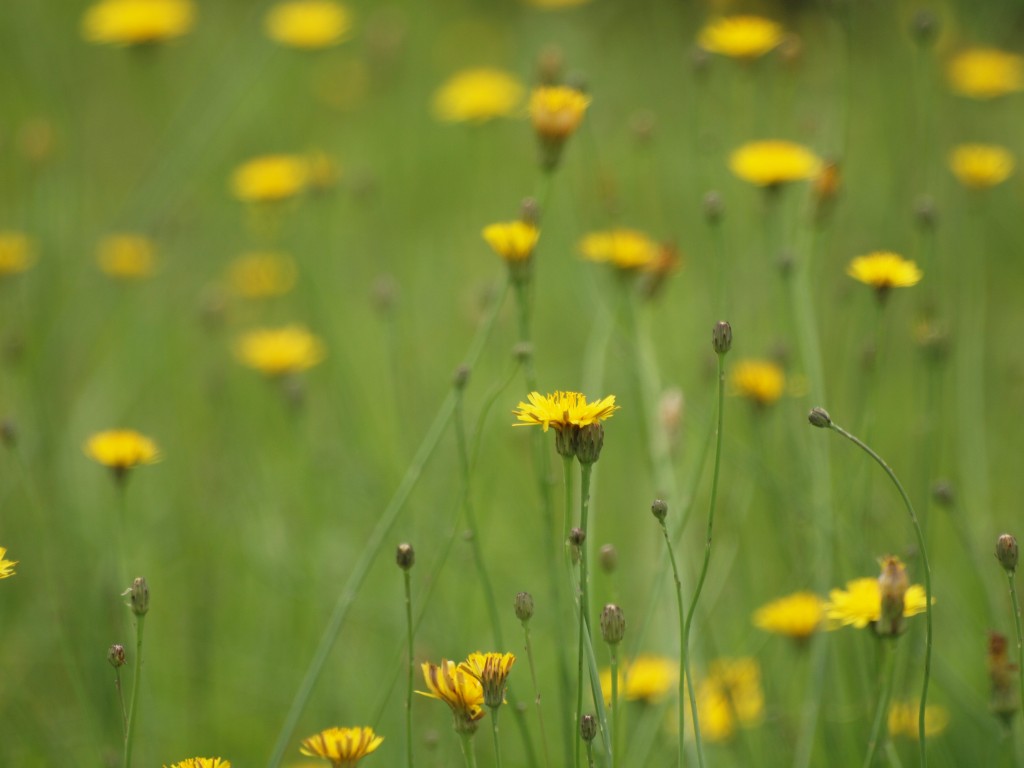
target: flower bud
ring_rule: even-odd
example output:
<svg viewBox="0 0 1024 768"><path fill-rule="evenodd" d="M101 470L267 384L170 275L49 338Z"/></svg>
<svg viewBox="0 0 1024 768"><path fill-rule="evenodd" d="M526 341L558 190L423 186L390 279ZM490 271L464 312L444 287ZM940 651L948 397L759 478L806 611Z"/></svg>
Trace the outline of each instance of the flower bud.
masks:
<svg viewBox="0 0 1024 768"><path fill-rule="evenodd" d="M668 511L668 504L663 500L657 499L652 503L651 510L652 514L661 522L664 522Z"/></svg>
<svg viewBox="0 0 1024 768"><path fill-rule="evenodd" d="M574 443L576 456L581 464L593 464L598 460L603 446L604 438L604 427L602 423L596 422L579 428L575 433Z"/></svg>
<svg viewBox="0 0 1024 768"><path fill-rule="evenodd" d="M1010 534L1003 534L998 537L996 548L996 557L1003 568L1009 573L1014 573L1018 562L1019 547L1015 537Z"/></svg>
<svg viewBox="0 0 1024 768"><path fill-rule="evenodd" d="M726 321L719 321L714 327L712 336L713 348L717 355L722 355L730 351L732 342L732 331L730 323Z"/></svg>
<svg viewBox="0 0 1024 768"><path fill-rule="evenodd" d="M514 608L517 618L522 622L527 622L532 618L534 611L534 601L530 592L521 591L516 594L514 602Z"/></svg>
<svg viewBox="0 0 1024 768"><path fill-rule="evenodd" d="M611 574L616 570L618 557L616 548L611 544L604 544L599 551L599 563L602 570L606 573Z"/></svg>
<svg viewBox="0 0 1024 768"><path fill-rule="evenodd" d="M602 611L600 619L600 625L602 636L605 642L610 645L616 645L622 641L626 627L626 623L622 609L617 604L607 604Z"/></svg>
<svg viewBox="0 0 1024 768"><path fill-rule="evenodd" d="M122 666L126 663L126 656L124 646L120 644L112 644L108 650L107 659L110 664L116 669Z"/></svg>
<svg viewBox="0 0 1024 768"><path fill-rule="evenodd" d="M881 600L881 607L880 618L875 627L876 634L882 637L895 637L901 633L905 604L905 596L909 586L909 580L906 573L904 564L895 556L886 556L882 561L882 572L879 578L879 584Z"/></svg>
<svg viewBox="0 0 1024 768"><path fill-rule="evenodd" d="M403 571L407 571L411 569L415 561L415 553L411 544L407 543L402 543L397 547L396 554L396 563Z"/></svg>
<svg viewBox="0 0 1024 768"><path fill-rule="evenodd" d="M580 734L584 741L589 743L597 736L597 722L595 718L592 714L587 714L582 716L580 723Z"/></svg>
<svg viewBox="0 0 1024 768"><path fill-rule="evenodd" d="M128 604L136 616L143 616L148 612L149 606L149 592L146 580L142 576L134 579L131 587L122 594L129 598Z"/></svg>
<svg viewBox="0 0 1024 768"><path fill-rule="evenodd" d="M813 407L808 414L808 421L814 426L820 428L826 428L830 427L832 423L830 415L825 409L818 407Z"/></svg>
<svg viewBox="0 0 1024 768"><path fill-rule="evenodd" d="M469 380L471 370L469 366L465 364L462 364L457 367L453 376L453 385L456 390L464 390Z"/></svg>
<svg viewBox="0 0 1024 768"><path fill-rule="evenodd" d="M724 204L720 194L715 191L708 191L703 198L703 206L705 218L709 224L714 225L720 221L724 211Z"/></svg>

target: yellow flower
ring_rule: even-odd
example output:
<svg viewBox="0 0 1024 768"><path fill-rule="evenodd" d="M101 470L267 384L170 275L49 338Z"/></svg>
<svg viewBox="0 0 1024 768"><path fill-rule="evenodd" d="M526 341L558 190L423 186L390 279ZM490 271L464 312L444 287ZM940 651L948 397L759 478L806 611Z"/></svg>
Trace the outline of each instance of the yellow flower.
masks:
<svg viewBox="0 0 1024 768"><path fill-rule="evenodd" d="M538 135L547 140L562 141L576 131L591 101L590 97L575 89L565 86L541 86L533 90L529 104L529 112L533 126Z"/></svg>
<svg viewBox="0 0 1024 768"><path fill-rule="evenodd" d="M460 71L447 80L434 94L433 107L435 117L444 122L483 122L512 114L520 106L525 88L515 76L500 70L487 68L477 68Z"/></svg>
<svg viewBox="0 0 1024 768"><path fill-rule="evenodd" d="M268 155L254 158L244 163L233 172L231 183L232 191L237 198L246 202L270 202L281 201L295 196L304 191L309 179L309 168L305 158L292 155Z"/></svg>
<svg viewBox="0 0 1024 768"><path fill-rule="evenodd" d="M231 768L231 763L218 757L212 758L194 757L173 764L168 768Z"/></svg>
<svg viewBox="0 0 1024 768"><path fill-rule="evenodd" d="M736 58L751 59L762 56L780 45L784 36L783 28L778 23L766 18L750 15L737 15L718 19L705 26L700 33L698 40L700 47L708 51Z"/></svg>
<svg viewBox="0 0 1024 768"><path fill-rule="evenodd" d="M734 393L751 400L759 406L771 405L781 398L785 387L785 373L779 365L771 361L750 359L737 362L731 372L731 387Z"/></svg>
<svg viewBox="0 0 1024 768"><path fill-rule="evenodd" d="M34 243L25 233L14 231L0 231L0 277L17 274L28 270L34 263L36 259Z"/></svg>
<svg viewBox="0 0 1024 768"><path fill-rule="evenodd" d="M150 276L155 268L155 247L151 240L140 234L120 233L105 237L99 244L97 255L98 266L107 276L123 279L140 279Z"/></svg>
<svg viewBox="0 0 1024 768"><path fill-rule="evenodd" d="M729 160L730 169L739 178L759 186L775 187L784 183L814 178L821 172L822 160L806 147L792 142L777 140L764 140L747 143L733 151Z"/></svg>
<svg viewBox="0 0 1024 768"><path fill-rule="evenodd" d="M352 24L351 14L345 6L331 0L289 0L277 4L270 8L265 18L264 24L267 35L276 42L289 46L306 49L317 49L336 45L349 37Z"/></svg>
<svg viewBox="0 0 1024 768"><path fill-rule="evenodd" d="M490 224L482 232L482 236L494 251L505 260L511 262L519 262L528 260L532 255L539 238L539 231L534 225L521 221Z"/></svg>
<svg viewBox="0 0 1024 768"><path fill-rule="evenodd" d="M608 419L619 407L615 405L615 396L611 395L592 403L587 403L585 395L575 392L557 391L544 397L538 392L531 392L528 396L529 403L520 402L514 413L520 423L513 426L534 425L541 425L545 433L551 425L558 431L571 427L583 427Z"/></svg>
<svg viewBox="0 0 1024 768"><path fill-rule="evenodd" d="M826 629L833 630L846 625L862 629L877 622L881 618L882 600L881 589L878 579L867 577L847 582L845 590L835 589L830 591L830 598L824 608L827 621ZM910 617L926 611L926 598L924 588L920 585L911 585L905 593L903 617Z"/></svg>
<svg viewBox="0 0 1024 768"><path fill-rule="evenodd" d="M787 636L799 640L805 640L820 627L823 617L824 600L813 592L798 592L770 602L759 608L753 615L753 623L762 630Z"/></svg>
<svg viewBox="0 0 1024 768"><path fill-rule="evenodd" d="M455 730L460 733L473 733L477 728L476 722L485 715L482 705L484 701L483 687L479 680L451 661L443 660L439 666L426 662L422 664L422 670L429 692L416 691L422 695L441 700L448 704L453 714Z"/></svg>
<svg viewBox="0 0 1024 768"><path fill-rule="evenodd" d="M112 469L119 477L124 475L128 470L142 464L150 464L158 462L161 458L156 444L149 438L133 430L117 429L92 434L84 445L84 451L87 456L99 463Z"/></svg>
<svg viewBox="0 0 1024 768"><path fill-rule="evenodd" d="M728 740L734 733L737 726L750 727L760 723L764 712L764 698L759 665L754 658L745 657L734 659L719 659L712 663L708 676L698 686L697 702L702 736L710 742L718 743Z"/></svg>
<svg viewBox="0 0 1024 768"><path fill-rule="evenodd" d="M670 658L652 655L641 655L628 662L624 662L618 668L618 695L626 700L653 703L663 699L677 684L679 672L678 662ZM605 667L600 674L601 686L606 702L611 702L611 670Z"/></svg>
<svg viewBox="0 0 1024 768"><path fill-rule="evenodd" d="M0 547L0 579L5 579L15 574L14 566L18 564L18 561L5 560L7 550L3 547Z"/></svg>
<svg viewBox="0 0 1024 768"><path fill-rule="evenodd" d="M477 651L469 655L466 661L459 664L459 669L468 673L480 682L483 688L484 700L487 706L493 709L500 706L503 702L508 676L515 661L515 656L511 653L504 653L491 652L484 654Z"/></svg>
<svg viewBox="0 0 1024 768"><path fill-rule="evenodd" d="M1014 170L1015 162L1013 154L1000 145L965 144L954 148L949 159L950 168L962 185L976 189L992 187L1005 181Z"/></svg>
<svg viewBox="0 0 1024 768"><path fill-rule="evenodd" d="M303 740L300 750L303 755L325 758L337 768L355 767L359 760L376 750L383 741L383 737L377 736L371 727L332 727Z"/></svg>
<svg viewBox="0 0 1024 768"><path fill-rule="evenodd" d="M976 48L963 51L951 60L947 73L950 85L953 91L961 95L977 99L991 99L1024 89L1024 57L996 49L986 48Z"/></svg>
<svg viewBox="0 0 1024 768"><path fill-rule="evenodd" d="M194 8L191 0L102 0L87 9L82 21L82 31L84 38L90 42L124 45L136 45L154 43L184 35L192 27L194 19Z"/></svg>
<svg viewBox="0 0 1024 768"><path fill-rule="evenodd" d="M890 735L917 739L919 735L919 705L911 702L894 702L890 707L888 719L888 728ZM926 705L925 710L925 738L941 734L949 724L950 714L946 707Z"/></svg>
<svg viewBox="0 0 1024 768"><path fill-rule="evenodd" d="M579 248L584 257L594 262L608 262L621 269L627 270L653 267L658 261L662 252L661 246L644 233L636 230L622 228L606 231L601 231L588 234L579 242Z"/></svg>
<svg viewBox="0 0 1024 768"><path fill-rule="evenodd" d="M244 298L261 298L285 294L293 289L296 279L296 268L293 260L286 254L267 252L257 252L244 255L234 260L228 268L227 279L232 292Z"/></svg>
<svg viewBox="0 0 1024 768"><path fill-rule="evenodd" d="M915 263L893 252L879 251L854 258L847 267L847 274L857 280L872 287L883 297L893 287L910 287L915 285L922 279L922 273Z"/></svg>
<svg viewBox="0 0 1024 768"><path fill-rule="evenodd" d="M325 353L322 341L300 325L290 325L280 328L251 330L238 340L235 350L238 359L244 364L269 376L276 376L294 373L311 368L323 360Z"/></svg>

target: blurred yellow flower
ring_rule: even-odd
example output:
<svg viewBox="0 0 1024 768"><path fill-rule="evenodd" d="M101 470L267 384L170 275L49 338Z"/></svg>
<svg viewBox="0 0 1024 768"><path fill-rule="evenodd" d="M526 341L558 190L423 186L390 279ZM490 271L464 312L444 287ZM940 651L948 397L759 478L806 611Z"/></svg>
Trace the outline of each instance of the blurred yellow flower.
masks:
<svg viewBox="0 0 1024 768"><path fill-rule="evenodd" d="M585 395L575 392L558 391L544 396L537 392L531 392L528 396L529 402L520 402L514 413L520 423L513 426L534 425L541 425L545 432L552 426L558 431L570 427L583 427L608 419L619 407L615 405L615 396L611 395L592 403L587 403Z"/></svg>
<svg viewBox="0 0 1024 768"><path fill-rule="evenodd" d="M477 721L485 715L482 705L485 699L481 682L450 660L442 660L440 667L426 661L422 665L423 676L429 692L416 691L422 695L444 701L451 708L456 732L468 734L476 731Z"/></svg>
<svg viewBox="0 0 1024 768"><path fill-rule="evenodd" d="M4 579L9 577L15 575L14 566L18 564L18 561L5 560L7 550L3 547L0 547L0 579Z"/></svg>
<svg viewBox="0 0 1024 768"><path fill-rule="evenodd" d="M753 624L764 631L783 635L799 640L805 640L819 628L824 616L824 600L813 592L797 592L772 601L757 609L753 615Z"/></svg>
<svg viewBox="0 0 1024 768"><path fill-rule="evenodd" d="M231 189L237 198L246 202L270 202L281 201L295 196L304 191L309 180L309 165L305 158L293 155L267 155L254 158L242 164L234 171L231 181Z"/></svg>
<svg viewBox="0 0 1024 768"><path fill-rule="evenodd" d="M919 705L911 702L893 702L890 707L888 719L888 730L891 736L903 736L917 740L919 736ZM950 713L946 708L939 706L925 705L925 738L941 734L947 727L950 721Z"/></svg>
<svg viewBox="0 0 1024 768"><path fill-rule="evenodd" d="M728 740L735 732L737 726L748 727L756 725L761 721L764 711L764 697L759 666L755 658L746 657L733 659L724 658L713 661L708 675L698 686L697 701L702 736L713 744Z"/></svg>
<svg viewBox="0 0 1024 768"><path fill-rule="evenodd" d="M289 325L281 328L267 328L252 330L240 337L235 348L236 355L242 363L269 376L277 376L299 372L311 368L323 360L325 353L322 341L300 325Z"/></svg>
<svg viewBox="0 0 1024 768"><path fill-rule="evenodd" d="M677 684L679 673L678 662L668 657L651 655L641 655L628 662L623 662L618 668L618 694L626 700L654 703L664 698ZM600 674L600 683L606 702L611 701L611 670L605 667Z"/></svg>
<svg viewBox="0 0 1024 768"><path fill-rule="evenodd" d="M792 142L777 140L764 140L747 143L733 151L729 160L730 169L737 177L759 186L774 187L784 183L814 178L821 172L822 160L806 147Z"/></svg>
<svg viewBox="0 0 1024 768"><path fill-rule="evenodd" d="M15 231L0 231L0 277L17 274L26 271L34 264L36 257L34 244L31 238L24 233Z"/></svg>
<svg viewBox="0 0 1024 768"><path fill-rule="evenodd" d="M494 251L505 260L511 262L519 262L528 260L532 255L539 238L539 230L534 225L521 221L514 221L490 224L482 230L482 236Z"/></svg>
<svg viewBox="0 0 1024 768"><path fill-rule="evenodd" d="M169 768L231 768L231 763L218 757L212 758L196 757L184 760L173 764Z"/></svg>
<svg viewBox="0 0 1024 768"><path fill-rule="evenodd" d="M102 0L87 9L82 20L82 35L88 42L124 45L136 45L154 43L184 35L191 29L194 21L194 7L191 0Z"/></svg>
<svg viewBox="0 0 1024 768"><path fill-rule="evenodd" d="M156 463L162 458L154 441L134 430L116 429L99 432L90 436L84 446L84 451L87 456L97 462L114 470L116 474L121 475L138 465Z"/></svg>
<svg viewBox="0 0 1024 768"><path fill-rule="evenodd" d="M571 135L578 127L591 101L590 97L575 89L565 86L540 86L532 91L529 103L529 114L535 130L542 139L561 141Z"/></svg>
<svg viewBox="0 0 1024 768"><path fill-rule="evenodd" d="M488 68L477 68L460 71L447 80L434 94L433 109L436 118L444 122L485 122L495 118L509 116L517 110L523 98L524 87L516 77L504 71Z"/></svg>
<svg viewBox="0 0 1024 768"><path fill-rule="evenodd" d="M881 617L881 588L877 578L866 577L847 582L846 589L833 589L824 608L827 621L826 628L832 631L846 625L861 629L878 621ZM910 617L926 611L926 597L924 588L920 585L911 585L905 594L903 617Z"/></svg>
<svg viewBox="0 0 1024 768"><path fill-rule="evenodd" d="M738 361L732 369L730 380L733 393L746 398L761 406L771 405L780 399L785 389L785 373L779 365L769 360L746 359Z"/></svg>
<svg viewBox="0 0 1024 768"><path fill-rule="evenodd" d="M228 266L227 277L228 285L234 294L244 298L263 298L285 294L294 288L296 280L296 269L294 261L287 254L268 252L254 252L238 257Z"/></svg>
<svg viewBox="0 0 1024 768"><path fill-rule="evenodd" d="M698 40L700 47L708 51L736 58L752 59L762 56L780 45L784 36L784 30L778 23L766 18L750 15L736 15L720 18L709 23L701 30Z"/></svg>
<svg viewBox="0 0 1024 768"><path fill-rule="evenodd" d="M331 727L303 740L300 751L303 755L327 759L337 768L354 768L360 760L377 749L383 741L383 737L376 735L371 727Z"/></svg>
<svg viewBox="0 0 1024 768"><path fill-rule="evenodd" d="M97 253L97 262L100 269L110 277L125 279L140 279L150 276L156 267L155 246L150 239L142 235L130 233L120 233L107 236L100 241Z"/></svg>
<svg viewBox="0 0 1024 768"><path fill-rule="evenodd" d="M1003 146L982 144L963 144L954 148L949 157L950 168L962 185L976 189L992 187L1005 181L1013 173L1015 162L1013 154Z"/></svg>
<svg viewBox="0 0 1024 768"><path fill-rule="evenodd" d="M349 38L352 24L351 14L345 6L331 0L289 0L276 4L267 12L264 23L266 33L272 40L287 46L306 49L318 49L335 45Z"/></svg>
<svg viewBox="0 0 1024 768"><path fill-rule="evenodd" d="M915 263L893 252L879 251L854 258L847 267L847 274L860 282L873 287L882 297L893 287L912 287L922 280L922 273Z"/></svg>
<svg viewBox="0 0 1024 768"><path fill-rule="evenodd" d="M621 228L591 233L582 238L578 248L586 259L597 262L608 262L621 269L636 269L653 267L658 261L662 253L661 246L644 233L636 230Z"/></svg>
<svg viewBox="0 0 1024 768"><path fill-rule="evenodd" d="M458 665L460 670L467 672L480 682L482 686L486 705L493 709L500 706L503 702L508 676L515 661L515 656L511 653L488 652L488 653L475 652L468 655L466 660Z"/></svg>
<svg viewBox="0 0 1024 768"><path fill-rule="evenodd" d="M961 95L977 99L991 99L1024 89L1024 57L992 48L973 48L961 52L950 61L947 72L949 83L952 90Z"/></svg>

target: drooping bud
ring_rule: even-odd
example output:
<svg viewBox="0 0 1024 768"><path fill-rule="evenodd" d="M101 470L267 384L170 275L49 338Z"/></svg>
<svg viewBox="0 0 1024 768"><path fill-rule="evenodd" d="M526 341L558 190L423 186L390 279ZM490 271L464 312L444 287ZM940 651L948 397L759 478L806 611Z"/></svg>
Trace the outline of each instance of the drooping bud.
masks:
<svg viewBox="0 0 1024 768"><path fill-rule="evenodd" d="M1010 534L1003 534L998 537L996 548L996 557L1003 568L1010 574L1014 573L1017 567L1019 551L1018 544L1014 536Z"/></svg>
<svg viewBox="0 0 1024 768"><path fill-rule="evenodd" d="M818 407L813 407L808 414L808 421L814 426L820 428L826 428L830 427L832 423L830 415L825 409Z"/></svg>
<svg viewBox="0 0 1024 768"><path fill-rule="evenodd" d="M119 644L112 644L108 650L107 659L110 664L116 669L122 666L126 663L126 653L123 645Z"/></svg>
<svg viewBox="0 0 1024 768"><path fill-rule="evenodd" d="M719 321L714 327L712 336L713 348L717 355L722 355L730 351L732 342L732 331L730 323L726 321Z"/></svg>
<svg viewBox="0 0 1024 768"><path fill-rule="evenodd" d="M134 579L131 587L122 594L129 598L128 604L136 616L143 616L148 612L149 606L149 592L146 580L142 576Z"/></svg>
<svg viewBox="0 0 1024 768"><path fill-rule="evenodd" d="M396 555L396 564L404 571L409 571L415 563L415 553L411 544L407 543L403 543L397 546Z"/></svg>
<svg viewBox="0 0 1024 768"><path fill-rule="evenodd" d="M626 624L622 609L617 604L607 604L602 611L600 619L600 625L602 637L607 644L615 646L623 640Z"/></svg>
<svg viewBox="0 0 1024 768"><path fill-rule="evenodd" d="M534 611L534 601L530 592L521 591L516 594L514 602L514 608L517 618L522 622L527 622L532 618Z"/></svg>
<svg viewBox="0 0 1024 768"><path fill-rule="evenodd" d="M655 518L660 522L664 522L668 511L668 505L664 500L656 499L652 504L651 511Z"/></svg>

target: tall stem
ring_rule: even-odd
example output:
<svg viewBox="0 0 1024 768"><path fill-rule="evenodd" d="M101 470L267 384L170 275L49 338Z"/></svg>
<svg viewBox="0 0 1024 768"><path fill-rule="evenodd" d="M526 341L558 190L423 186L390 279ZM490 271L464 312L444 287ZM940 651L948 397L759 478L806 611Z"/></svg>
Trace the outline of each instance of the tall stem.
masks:
<svg viewBox="0 0 1024 768"><path fill-rule="evenodd" d="M1020 687L1020 697L1021 706L1024 707L1024 633L1022 633L1022 624L1020 604L1017 595L1014 578L1014 571L1007 571L1007 575L1011 600L1014 613L1018 655L1019 658L1018 663L1017 674Z"/></svg>
<svg viewBox="0 0 1024 768"><path fill-rule="evenodd" d="M537 682L537 678L528 622L522 621L525 638L525 643L535 697L535 701L541 734L543 754L546 768L550 766L545 725L545 721L542 710L540 690Z"/></svg>
<svg viewBox="0 0 1024 768"><path fill-rule="evenodd" d="M476 768L476 760L475 751L472 734L464 733L460 733L462 751L467 768Z"/></svg>
<svg viewBox="0 0 1024 768"><path fill-rule="evenodd" d="M414 681L414 635L412 613L411 586L411 577L409 569L403 569L404 580L407 633L408 671L406 706L406 738L407 764L408 768L413 768L412 717L412 701Z"/></svg>
<svg viewBox="0 0 1024 768"><path fill-rule="evenodd" d="M611 699L610 717L611 716L613 732L612 737L612 758L613 764L619 764L618 756L621 751L621 729L620 725L621 713L618 703L618 664L617 643L609 645L610 655Z"/></svg>
<svg viewBox="0 0 1024 768"><path fill-rule="evenodd" d="M137 720L137 706L141 680L143 636L145 614L136 614L136 643L132 691L128 713L127 725L124 746L124 768L130 768L134 741L134 733Z"/></svg>
<svg viewBox="0 0 1024 768"><path fill-rule="evenodd" d="M883 668L880 679L880 689L878 705L869 738L868 751L862 768L870 768L873 763L882 734L883 724L887 722L888 711L895 678L895 648L890 647L891 643L886 639L880 639L880 645L881 651L884 655Z"/></svg>
<svg viewBox="0 0 1024 768"><path fill-rule="evenodd" d="M492 731L493 736L495 755L496 768L502 768L501 754L499 736L498 718L499 708L494 706L491 710Z"/></svg>

